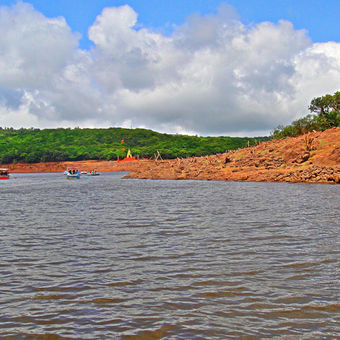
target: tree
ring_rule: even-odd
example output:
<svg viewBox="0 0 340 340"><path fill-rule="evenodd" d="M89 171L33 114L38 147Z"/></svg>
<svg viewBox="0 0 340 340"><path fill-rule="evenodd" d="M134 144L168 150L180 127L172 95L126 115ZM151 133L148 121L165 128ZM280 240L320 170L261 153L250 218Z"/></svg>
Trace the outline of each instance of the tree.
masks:
<svg viewBox="0 0 340 340"><path fill-rule="evenodd" d="M310 132L316 130L322 131L329 128L336 127L340 127L340 91L334 93L334 95L326 94L325 96L314 98L311 102L309 109L314 115L310 114L293 122L289 125L285 126L279 125L272 133L272 138L280 138L296 136Z"/></svg>
<svg viewBox="0 0 340 340"><path fill-rule="evenodd" d="M334 95L327 94L327 95L320 97L314 98L311 102L310 107L309 105L309 110L317 114L315 121L319 123L320 128L322 130L336 126L340 126L340 91L334 93Z"/></svg>

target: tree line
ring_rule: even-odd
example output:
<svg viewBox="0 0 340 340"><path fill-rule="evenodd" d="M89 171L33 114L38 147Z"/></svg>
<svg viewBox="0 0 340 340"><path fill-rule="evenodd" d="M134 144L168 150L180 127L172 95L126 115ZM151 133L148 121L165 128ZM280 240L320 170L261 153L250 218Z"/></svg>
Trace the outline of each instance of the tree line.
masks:
<svg viewBox="0 0 340 340"><path fill-rule="evenodd" d="M323 96L315 98L312 100L308 109L312 113L294 121L289 125L285 126L279 125L272 133L272 137L277 139L287 137L292 137L315 131L323 131L330 128L340 126L340 91L334 93L334 95L327 94Z"/></svg>
<svg viewBox="0 0 340 340"><path fill-rule="evenodd" d="M142 158L153 158L158 150L164 159L168 159L180 157L201 156L222 153L228 150L240 148L252 145L257 141L270 139L267 137L250 138L246 137L203 137L182 135L164 134L145 129L128 129L111 127L106 129L70 128L45 129L29 128L23 128L17 129L0 127L0 163L5 164L20 162L26 162L30 163L87 160L117 160L125 157L129 148L134 156Z"/></svg>

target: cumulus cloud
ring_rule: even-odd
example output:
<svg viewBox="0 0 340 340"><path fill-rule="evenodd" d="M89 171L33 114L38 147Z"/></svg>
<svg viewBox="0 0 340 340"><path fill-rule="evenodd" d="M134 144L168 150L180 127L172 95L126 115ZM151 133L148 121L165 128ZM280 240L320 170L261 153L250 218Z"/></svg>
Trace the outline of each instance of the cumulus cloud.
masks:
<svg viewBox="0 0 340 340"><path fill-rule="evenodd" d="M0 40L1 53L0 62L1 82L15 88L30 87L37 88L45 85L70 61L75 50L78 44L78 37L71 33L70 29L63 18L48 19L38 12L29 4L20 3L12 7L0 7Z"/></svg>
<svg viewBox="0 0 340 340"><path fill-rule="evenodd" d="M307 113L308 104L313 97L339 90L340 68L340 44L335 42L313 44L304 30L296 30L290 22L282 21L275 23L265 22L251 26L244 26L233 7L222 5L216 15L194 15L167 37L146 28L138 28L138 15L130 6L124 6L104 9L89 29L89 38L93 43L91 50L80 50L78 46L79 36L72 32L63 18L48 19L27 3L19 3L11 7L0 7L0 126L32 126L41 127L64 126L129 126L151 128L159 131L183 133L245 135L256 135L267 133L279 124L284 124Z"/></svg>

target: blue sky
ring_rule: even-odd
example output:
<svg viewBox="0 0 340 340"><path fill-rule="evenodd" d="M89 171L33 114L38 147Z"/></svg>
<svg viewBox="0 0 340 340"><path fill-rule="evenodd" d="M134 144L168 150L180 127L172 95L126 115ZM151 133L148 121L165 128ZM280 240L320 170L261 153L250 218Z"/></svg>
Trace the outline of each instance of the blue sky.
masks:
<svg viewBox="0 0 340 340"><path fill-rule="evenodd" d="M296 29L306 29L313 42L340 41L340 0L334 0L231 0L227 1L213 0L96 0L28 0L24 2L30 3L40 12L49 17L63 16L74 31L81 33L80 48L87 48L91 45L87 37L88 28L94 23L96 16L100 14L103 8L120 6L126 4L130 5L138 14L138 23L142 26L159 30L165 33L169 33L174 25L180 25L184 23L187 17L195 13L205 14L216 13L217 9L221 3L227 3L235 8L240 16L240 20L245 24L259 23L264 21L277 22L281 19L287 20L293 23ZM13 5L17 0L0 0L0 5Z"/></svg>
<svg viewBox="0 0 340 340"><path fill-rule="evenodd" d="M285 125L307 114L310 102L313 98L340 90L340 0L231 0L224 2L217 0L38 0L0 0L0 126L49 128L56 127L107 127L114 126L147 128L162 132L207 135L255 136L268 134L279 125Z"/></svg>

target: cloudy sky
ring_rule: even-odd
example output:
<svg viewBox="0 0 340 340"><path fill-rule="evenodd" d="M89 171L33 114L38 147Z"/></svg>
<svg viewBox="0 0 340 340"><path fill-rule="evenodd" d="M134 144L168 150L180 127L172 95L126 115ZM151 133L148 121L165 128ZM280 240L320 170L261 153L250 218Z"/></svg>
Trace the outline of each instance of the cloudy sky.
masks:
<svg viewBox="0 0 340 340"><path fill-rule="evenodd" d="M338 19L340 12L338 0L308 0L293 1L251 0L242 2L234 0L226 2L208 0L135 0L131 1L91 0L22 1L0 0L0 127L105 127L116 126L149 128L160 132L211 135L255 136L269 134L278 124L286 124L308 113L308 105L312 98L340 90L340 29Z"/></svg>

